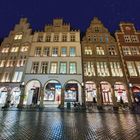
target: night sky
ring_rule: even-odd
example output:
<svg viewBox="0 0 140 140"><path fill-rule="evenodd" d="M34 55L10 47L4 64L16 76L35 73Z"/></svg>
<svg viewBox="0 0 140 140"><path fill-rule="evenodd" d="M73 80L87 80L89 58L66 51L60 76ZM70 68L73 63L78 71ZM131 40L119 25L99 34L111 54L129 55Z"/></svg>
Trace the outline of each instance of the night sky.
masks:
<svg viewBox="0 0 140 140"><path fill-rule="evenodd" d="M27 17L30 23L33 30L43 30L45 25L45 24L52 23L52 19L55 18L63 18L66 23L71 23L72 27L78 29L80 29L83 33L89 25L91 20L95 16L99 17L99 18L109 30L110 32L114 32L114 31L119 29L118 24L122 21L127 21L134 22L137 28L140 29L140 0L1 0L0 7L0 38L2 38L8 35L10 30L12 30L15 24L18 23L20 18L23 17Z"/></svg>

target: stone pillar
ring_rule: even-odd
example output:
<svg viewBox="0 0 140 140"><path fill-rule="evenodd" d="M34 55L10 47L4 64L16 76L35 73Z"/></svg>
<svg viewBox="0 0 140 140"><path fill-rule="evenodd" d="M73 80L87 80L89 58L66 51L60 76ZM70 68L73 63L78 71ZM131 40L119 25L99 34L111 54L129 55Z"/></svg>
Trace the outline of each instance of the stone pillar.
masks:
<svg viewBox="0 0 140 140"><path fill-rule="evenodd" d="M4 107L8 108L9 106L10 108L11 96L11 88L8 87L7 90L7 96L6 101Z"/></svg>
<svg viewBox="0 0 140 140"><path fill-rule="evenodd" d="M62 108L63 110L64 106L64 93L65 89L63 87L61 90L61 101L60 108Z"/></svg>
<svg viewBox="0 0 140 140"><path fill-rule="evenodd" d="M117 102L117 97L115 95L114 89L114 85L112 85L111 89L111 93L112 97L113 107L118 107Z"/></svg>
<svg viewBox="0 0 140 140"><path fill-rule="evenodd" d="M21 94L20 95L20 100L18 105L17 108L22 108L23 107L23 103L25 95L25 86L24 85L20 85Z"/></svg>
<svg viewBox="0 0 140 140"><path fill-rule="evenodd" d="M132 95L132 91L131 87L128 86L127 90L128 92L127 93L128 101L128 105L131 109L132 107L132 101L131 97Z"/></svg>
<svg viewBox="0 0 140 140"><path fill-rule="evenodd" d="M86 105L85 92L85 85L83 85L85 84L81 85L81 89L82 99L82 106L85 107Z"/></svg>
<svg viewBox="0 0 140 140"><path fill-rule="evenodd" d="M102 101L101 92L101 88L98 84L97 86L97 90L96 88L97 96L97 106L98 108L102 108Z"/></svg>
<svg viewBox="0 0 140 140"><path fill-rule="evenodd" d="M40 103L39 107L42 108L43 108L44 95L44 90L43 86L40 90Z"/></svg>

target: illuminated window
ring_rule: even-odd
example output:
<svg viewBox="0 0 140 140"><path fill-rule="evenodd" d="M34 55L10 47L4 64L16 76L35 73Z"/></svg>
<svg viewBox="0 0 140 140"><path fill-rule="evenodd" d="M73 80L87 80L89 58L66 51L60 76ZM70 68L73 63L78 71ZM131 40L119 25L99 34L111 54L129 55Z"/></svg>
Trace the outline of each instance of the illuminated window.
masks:
<svg viewBox="0 0 140 140"><path fill-rule="evenodd" d="M121 67L119 62L110 62L110 65L112 76L118 76L122 77L123 75Z"/></svg>
<svg viewBox="0 0 140 140"><path fill-rule="evenodd" d="M93 62L85 62L84 65L84 76L90 76L88 77L92 76L95 76L95 71Z"/></svg>
<svg viewBox="0 0 140 140"><path fill-rule="evenodd" d="M140 53L138 49L138 47L131 47L131 51L133 55L139 55Z"/></svg>
<svg viewBox="0 0 140 140"><path fill-rule="evenodd" d="M97 70L98 76L110 76L108 67L107 66L107 62L97 62Z"/></svg>
<svg viewBox="0 0 140 140"><path fill-rule="evenodd" d="M52 56L58 56L58 48L52 48Z"/></svg>
<svg viewBox="0 0 140 140"><path fill-rule="evenodd" d="M99 31L99 27L94 27L94 30L97 34Z"/></svg>
<svg viewBox="0 0 140 140"><path fill-rule="evenodd" d="M115 47L116 46L113 45L109 46L108 50L109 48L109 55L117 55L115 48Z"/></svg>
<svg viewBox="0 0 140 140"><path fill-rule="evenodd" d="M135 67L134 62L128 61L130 62L126 62L128 71L129 71L129 75L132 76L137 76L136 68Z"/></svg>
<svg viewBox="0 0 140 140"><path fill-rule="evenodd" d="M132 42L131 39L130 35L124 35L124 39L126 43L128 43Z"/></svg>
<svg viewBox="0 0 140 140"><path fill-rule="evenodd" d="M71 42L75 42L76 38L75 40L75 35L70 35L70 40Z"/></svg>
<svg viewBox="0 0 140 140"><path fill-rule="evenodd" d="M96 53L99 55L104 55L105 54L104 51L103 47L99 46L101 47L97 46L96 49Z"/></svg>
<svg viewBox="0 0 140 140"><path fill-rule="evenodd" d="M85 47L84 50L84 54L87 55L92 55L92 51L91 47Z"/></svg>
<svg viewBox="0 0 140 140"><path fill-rule="evenodd" d="M18 71L17 70L14 74L12 82L21 82L22 77L23 73L24 72Z"/></svg>
<svg viewBox="0 0 140 140"><path fill-rule="evenodd" d="M17 34L16 36L15 34L14 40L21 40L23 36L22 34Z"/></svg>
<svg viewBox="0 0 140 140"><path fill-rule="evenodd" d="M136 64L137 70L139 74L140 77L140 62L135 62Z"/></svg>
<svg viewBox="0 0 140 140"><path fill-rule="evenodd" d="M29 46L22 46L20 51L23 52L29 51L28 50Z"/></svg>
<svg viewBox="0 0 140 140"><path fill-rule="evenodd" d="M6 61L4 60L0 60L0 67L4 67Z"/></svg>
<svg viewBox="0 0 140 140"><path fill-rule="evenodd" d="M43 56L50 56L50 48L49 47L45 47L43 51Z"/></svg>
<svg viewBox="0 0 140 140"><path fill-rule="evenodd" d="M51 65L50 73L54 74L57 73L57 63L56 62L52 62Z"/></svg>
<svg viewBox="0 0 140 140"><path fill-rule="evenodd" d="M48 62L42 62L41 69L41 73L43 74L47 74L48 66Z"/></svg>
<svg viewBox="0 0 140 140"><path fill-rule="evenodd" d="M38 73L39 66L39 62L33 62L32 64L32 68L31 73Z"/></svg>
<svg viewBox="0 0 140 140"><path fill-rule="evenodd" d="M41 54L41 47L36 47L35 50L35 56L40 56Z"/></svg>
<svg viewBox="0 0 140 140"><path fill-rule="evenodd" d="M74 62L70 62L70 74L76 74L76 63Z"/></svg>
<svg viewBox="0 0 140 140"><path fill-rule="evenodd" d="M136 35L131 35L131 38L132 42L137 43L139 42L138 36Z"/></svg>
<svg viewBox="0 0 140 140"><path fill-rule="evenodd" d="M123 54L126 55L131 55L131 52L129 47L125 46L125 48L123 45L122 50L123 48Z"/></svg>
<svg viewBox="0 0 140 140"><path fill-rule="evenodd" d="M76 56L76 52L75 47L70 47L70 56Z"/></svg>
<svg viewBox="0 0 140 140"><path fill-rule="evenodd" d="M19 47L12 47L11 50L11 52L18 52Z"/></svg>
<svg viewBox="0 0 140 140"><path fill-rule="evenodd" d="M4 72L1 82L10 82L10 73L6 72Z"/></svg>
<svg viewBox="0 0 140 140"><path fill-rule="evenodd" d="M67 48L66 47L62 47L61 50L61 56L66 56L67 54Z"/></svg>
<svg viewBox="0 0 140 140"><path fill-rule="evenodd" d="M67 35L62 35L62 41L65 42L67 41Z"/></svg>
<svg viewBox="0 0 140 140"><path fill-rule="evenodd" d="M8 53L9 49L10 48L3 48L2 51L2 53Z"/></svg>
<svg viewBox="0 0 140 140"><path fill-rule="evenodd" d="M47 35L46 38L46 42L50 42L51 40L51 35Z"/></svg>
<svg viewBox="0 0 140 140"><path fill-rule="evenodd" d="M26 60L26 56L20 56L20 58L17 63L17 67L21 67L25 65Z"/></svg>
<svg viewBox="0 0 140 140"><path fill-rule="evenodd" d="M61 74L65 74L67 71L67 63L65 62L61 62L60 65L60 72Z"/></svg>

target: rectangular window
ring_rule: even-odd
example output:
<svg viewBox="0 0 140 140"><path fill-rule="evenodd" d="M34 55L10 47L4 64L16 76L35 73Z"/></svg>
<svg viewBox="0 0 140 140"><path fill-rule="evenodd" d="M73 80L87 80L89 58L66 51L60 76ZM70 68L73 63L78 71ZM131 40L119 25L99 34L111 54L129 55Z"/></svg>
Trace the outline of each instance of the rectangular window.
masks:
<svg viewBox="0 0 140 140"><path fill-rule="evenodd" d="M108 52L109 50L109 55L117 55L115 48L115 47L116 46L112 45L110 47L109 45Z"/></svg>
<svg viewBox="0 0 140 140"><path fill-rule="evenodd" d="M130 35L124 35L124 39L126 43L128 43L132 42L131 39Z"/></svg>
<svg viewBox="0 0 140 140"><path fill-rule="evenodd" d="M56 62L52 62L51 65L50 73L54 74L57 73L57 63Z"/></svg>
<svg viewBox="0 0 140 140"><path fill-rule="evenodd" d="M17 71L19 72L15 72L13 78L12 82L21 82L22 77L23 73L24 72Z"/></svg>
<svg viewBox="0 0 140 140"><path fill-rule="evenodd" d="M42 62L41 69L41 73L43 74L47 74L48 66L48 62Z"/></svg>
<svg viewBox="0 0 140 140"><path fill-rule="evenodd" d="M26 60L26 56L20 56L20 58L17 62L17 67L21 67L25 65Z"/></svg>
<svg viewBox="0 0 140 140"><path fill-rule="evenodd" d="M9 48L3 48L2 51L2 53L8 53L9 52Z"/></svg>
<svg viewBox="0 0 140 140"><path fill-rule="evenodd" d="M123 73L119 62L110 62L110 65L112 76L117 76L122 77L123 75Z"/></svg>
<svg viewBox="0 0 140 140"><path fill-rule="evenodd" d="M99 55L104 55L105 54L104 51L103 47L101 47L97 46L96 49L96 53Z"/></svg>
<svg viewBox="0 0 140 140"><path fill-rule="evenodd" d="M131 38L132 42L137 43L139 42L138 36L136 35L131 35Z"/></svg>
<svg viewBox="0 0 140 140"><path fill-rule="evenodd" d="M131 55L130 47L124 46L122 47L123 51L123 54L126 55Z"/></svg>
<svg viewBox="0 0 140 140"><path fill-rule="evenodd" d="M52 56L58 56L58 48L52 48Z"/></svg>
<svg viewBox="0 0 140 140"><path fill-rule="evenodd" d="M36 47L35 50L35 56L40 56L41 54L41 47Z"/></svg>
<svg viewBox="0 0 140 140"><path fill-rule="evenodd" d="M32 68L31 73L38 73L39 66L39 62L33 62L32 64Z"/></svg>
<svg viewBox="0 0 140 140"><path fill-rule="evenodd" d="M90 76L88 77L92 76L95 76L95 71L93 62L85 62L84 65L84 76Z"/></svg>
<svg viewBox="0 0 140 140"><path fill-rule="evenodd" d="M15 34L14 40L21 40L23 35L21 34L17 34L16 36Z"/></svg>
<svg viewBox="0 0 140 140"><path fill-rule="evenodd" d="M132 76L137 76L136 68L135 67L134 62L128 61L127 63L126 61L128 72L129 70L129 75Z"/></svg>
<svg viewBox="0 0 140 140"><path fill-rule="evenodd" d="M11 52L18 52L19 47L12 47Z"/></svg>
<svg viewBox="0 0 140 140"><path fill-rule="evenodd" d="M10 73L6 72L4 72L3 76L1 81L4 82L10 82Z"/></svg>
<svg viewBox="0 0 140 140"><path fill-rule="evenodd" d="M22 46L20 51L23 52L29 51L28 50L29 46Z"/></svg>
<svg viewBox="0 0 140 140"><path fill-rule="evenodd" d="M110 76L109 71L107 64L107 62L97 62L97 70L98 76Z"/></svg>
<svg viewBox="0 0 140 140"><path fill-rule="evenodd" d="M140 54L138 48L139 47L131 47L131 51L133 55L139 55Z"/></svg>
<svg viewBox="0 0 140 140"><path fill-rule="evenodd" d="M38 38L38 42L43 42L43 35L39 35Z"/></svg>
<svg viewBox="0 0 140 140"><path fill-rule="evenodd" d="M92 51L91 47L85 47L84 50L84 54L87 55L92 55Z"/></svg>
<svg viewBox="0 0 140 140"><path fill-rule="evenodd" d="M43 56L50 56L50 48L49 47L45 47L43 51Z"/></svg>
<svg viewBox="0 0 140 140"><path fill-rule="evenodd" d="M4 67L6 61L5 60L1 60L0 63L0 67Z"/></svg>
<svg viewBox="0 0 140 140"><path fill-rule="evenodd" d="M140 77L140 62L135 62L136 64L137 70L139 74Z"/></svg>
<svg viewBox="0 0 140 140"><path fill-rule="evenodd" d="M67 40L67 35L62 35L62 42L66 42Z"/></svg>
<svg viewBox="0 0 140 140"><path fill-rule="evenodd" d="M46 42L50 42L51 40L51 35L47 35L46 38Z"/></svg>
<svg viewBox="0 0 140 140"><path fill-rule="evenodd" d="M54 35L54 42L58 42L59 40L59 35Z"/></svg>
<svg viewBox="0 0 140 140"><path fill-rule="evenodd" d="M67 51L66 47L62 47L61 50L61 56L66 56L67 55Z"/></svg>
<svg viewBox="0 0 140 140"><path fill-rule="evenodd" d="M76 56L76 52L75 47L71 47L70 50L70 56Z"/></svg>
<svg viewBox="0 0 140 140"><path fill-rule="evenodd" d="M66 74L67 70L67 63L65 62L61 62L60 65L60 73L62 74Z"/></svg>
<svg viewBox="0 0 140 140"><path fill-rule="evenodd" d="M70 74L76 74L76 63L74 62L70 62Z"/></svg>
<svg viewBox="0 0 140 140"><path fill-rule="evenodd" d="M75 42L76 38L75 40L75 35L70 35L70 40L71 42Z"/></svg>

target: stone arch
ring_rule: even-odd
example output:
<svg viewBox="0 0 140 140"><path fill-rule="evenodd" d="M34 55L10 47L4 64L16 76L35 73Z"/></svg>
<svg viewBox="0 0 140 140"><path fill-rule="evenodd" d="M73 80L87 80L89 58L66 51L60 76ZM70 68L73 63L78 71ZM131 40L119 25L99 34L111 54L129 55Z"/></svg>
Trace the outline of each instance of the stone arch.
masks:
<svg viewBox="0 0 140 140"><path fill-rule="evenodd" d="M40 81L36 79L31 79L33 80L28 81L25 86L25 93L24 102L22 102L26 105L34 105L38 104L38 100L40 96L41 86L42 86Z"/></svg>
<svg viewBox="0 0 140 140"><path fill-rule="evenodd" d="M82 83L81 83L78 81L73 79L69 79L71 80L66 81L64 85L64 98L65 102L80 102L82 105L82 89L83 91L82 87Z"/></svg>
<svg viewBox="0 0 140 140"><path fill-rule="evenodd" d="M91 102L96 103L97 101L96 87L96 85L94 81L86 81L85 84L85 94L86 102Z"/></svg>
<svg viewBox="0 0 140 140"><path fill-rule="evenodd" d="M4 106L5 102L6 104L7 93L8 91L6 87L0 87L0 106Z"/></svg>

